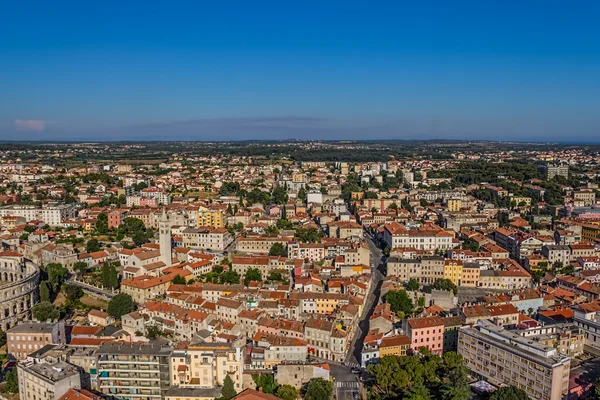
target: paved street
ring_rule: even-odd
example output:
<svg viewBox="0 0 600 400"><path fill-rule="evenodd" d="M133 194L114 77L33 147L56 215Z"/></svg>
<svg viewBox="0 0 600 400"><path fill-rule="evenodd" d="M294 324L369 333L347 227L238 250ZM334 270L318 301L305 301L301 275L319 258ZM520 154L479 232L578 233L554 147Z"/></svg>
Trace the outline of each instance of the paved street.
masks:
<svg viewBox="0 0 600 400"><path fill-rule="evenodd" d="M373 270L373 280L362 315L351 346L351 353L347 360L352 363L361 363L361 354L364 341L369 329L369 319L379 301L384 268L385 268L385 258L382 252L373 242L369 235L365 235L365 240L368 245L371 252L371 266Z"/></svg>

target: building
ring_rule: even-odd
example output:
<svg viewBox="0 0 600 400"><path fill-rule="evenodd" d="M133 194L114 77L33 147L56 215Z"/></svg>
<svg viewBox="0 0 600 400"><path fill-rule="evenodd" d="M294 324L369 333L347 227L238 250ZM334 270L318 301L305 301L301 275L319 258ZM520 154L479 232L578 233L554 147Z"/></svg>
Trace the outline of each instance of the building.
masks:
<svg viewBox="0 0 600 400"><path fill-rule="evenodd" d="M547 165L543 166L543 170L545 174L546 180L550 180L554 178L556 176L561 176L565 178L568 178L569 169L568 165L559 165L545 164Z"/></svg>
<svg viewBox="0 0 600 400"><path fill-rule="evenodd" d="M172 249L171 232L171 228L165 211L163 208L163 212L159 224L159 234L160 256L160 260L167 266L172 265Z"/></svg>
<svg viewBox="0 0 600 400"><path fill-rule="evenodd" d="M182 348L177 348L169 355L168 380L173 387L185 387L212 388L223 385L225 377L229 375L237 392L242 388L242 379L244 355L242 343L195 343Z"/></svg>
<svg viewBox="0 0 600 400"><path fill-rule="evenodd" d="M96 352L98 372L97 381L98 390L104 394L119 398L142 399L162 399L170 386L170 376L169 361L172 349L169 345L156 341L155 342L130 344L126 343L103 343Z"/></svg>
<svg viewBox="0 0 600 400"><path fill-rule="evenodd" d="M222 210L216 209L211 209L204 207L200 207L198 211L198 222L197 226L201 227L224 228L224 215Z"/></svg>
<svg viewBox="0 0 600 400"><path fill-rule="evenodd" d="M524 390L532 399L547 400L560 400L568 393L569 383L570 357L560 355L556 349L507 330L488 321L482 321L474 327L464 327L459 330L458 353L462 355L466 365L474 376L478 376L495 385L513 385Z"/></svg>
<svg viewBox="0 0 600 400"><path fill-rule="evenodd" d="M444 331L445 327L443 321L440 317L434 316L432 317L414 318L406 320L406 334L410 339L412 352L418 352L421 347L427 347L432 353L441 355L443 351L444 337Z"/></svg>
<svg viewBox="0 0 600 400"><path fill-rule="evenodd" d="M402 335L394 336L383 337L379 345L379 356L382 357L389 355L402 356L406 356L411 347L411 341L408 336Z"/></svg>
<svg viewBox="0 0 600 400"><path fill-rule="evenodd" d="M75 366L65 362L49 363L36 363L31 361L27 362L21 362L17 364L19 391L20 398L30 400L53 400L58 399L72 389L81 389L81 383L80 370Z"/></svg>
<svg viewBox="0 0 600 400"><path fill-rule="evenodd" d="M66 220L75 218L77 210L73 205L48 205L40 207L25 205L12 205L10 206L0 207L0 217L13 216L25 218L27 221L40 220L51 226L61 226Z"/></svg>
<svg viewBox="0 0 600 400"><path fill-rule="evenodd" d="M62 344L66 343L65 326L63 321L56 323L22 323L7 331L6 335L8 352L13 355L16 359L21 360L26 359L28 354L38 350L47 345L54 344Z"/></svg>

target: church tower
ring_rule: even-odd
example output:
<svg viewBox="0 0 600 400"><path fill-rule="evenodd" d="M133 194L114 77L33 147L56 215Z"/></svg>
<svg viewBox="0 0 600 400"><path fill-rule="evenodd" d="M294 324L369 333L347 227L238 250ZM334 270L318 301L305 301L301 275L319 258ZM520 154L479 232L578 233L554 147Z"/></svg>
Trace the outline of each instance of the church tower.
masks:
<svg viewBox="0 0 600 400"><path fill-rule="evenodd" d="M159 234L160 256L160 261L164 262L166 266L170 266L172 263L172 256L171 233L171 228L164 207L163 212L159 222Z"/></svg>

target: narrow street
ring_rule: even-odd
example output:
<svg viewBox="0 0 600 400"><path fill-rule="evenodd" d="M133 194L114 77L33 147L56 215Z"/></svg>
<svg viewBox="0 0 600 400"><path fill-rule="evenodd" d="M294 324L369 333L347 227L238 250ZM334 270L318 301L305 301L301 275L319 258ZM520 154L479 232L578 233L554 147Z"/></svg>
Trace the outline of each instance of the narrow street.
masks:
<svg viewBox="0 0 600 400"><path fill-rule="evenodd" d="M373 270L373 281L371 286L371 290L368 294L366 304L362 312L361 318L351 346L352 351L347 360L351 363L361 364L361 354L365 337L367 336L369 329L369 319L378 303L380 298L381 286L383 279L383 273L385 266L385 258L382 252L374 243L369 235L365 233L365 240L369 247L371 254L371 266Z"/></svg>
<svg viewBox="0 0 600 400"><path fill-rule="evenodd" d="M370 290L368 294L366 303L349 349L349 354L345 365L331 364L331 374L335 381L335 385L334 389L338 400L355 400L359 394L361 385L357 375L351 373L351 366L360 366L361 362L361 354L364 341L369 329L369 319L378 303L380 295L383 278L383 273L385 266L385 258L381 250L376 246L368 235L365 235L365 240L369 247L371 255L370 263L373 270L373 281Z"/></svg>

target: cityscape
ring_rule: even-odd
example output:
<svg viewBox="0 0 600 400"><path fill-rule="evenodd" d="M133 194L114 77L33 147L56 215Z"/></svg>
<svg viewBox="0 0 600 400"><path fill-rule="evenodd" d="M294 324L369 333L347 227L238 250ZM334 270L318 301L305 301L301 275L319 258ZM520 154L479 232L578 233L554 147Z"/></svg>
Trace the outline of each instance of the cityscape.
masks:
<svg viewBox="0 0 600 400"><path fill-rule="evenodd" d="M52 2L34 0L5 2L0 17L0 400L600 400L600 2L468 1L457 2L359 1L152 1Z"/></svg>
<svg viewBox="0 0 600 400"><path fill-rule="evenodd" d="M259 399L305 399L430 398L452 399L491 398L575 399L593 397L600 364L600 320L600 208L596 203L600 181L600 147L482 142L288 142L263 143L3 143L0 170L1 277L4 395L29 399ZM365 161L373 151L379 161Z"/></svg>

